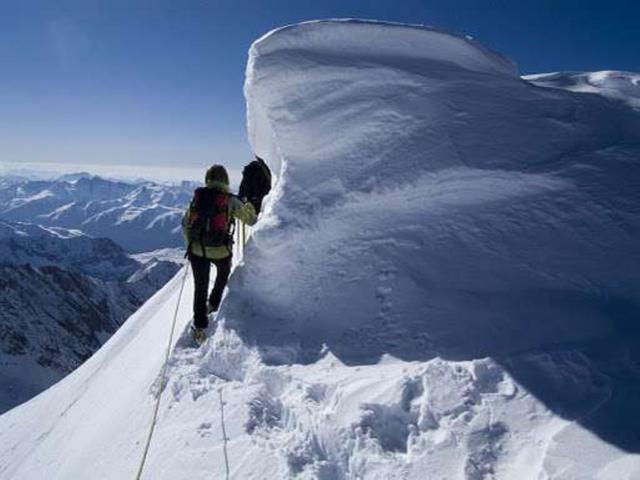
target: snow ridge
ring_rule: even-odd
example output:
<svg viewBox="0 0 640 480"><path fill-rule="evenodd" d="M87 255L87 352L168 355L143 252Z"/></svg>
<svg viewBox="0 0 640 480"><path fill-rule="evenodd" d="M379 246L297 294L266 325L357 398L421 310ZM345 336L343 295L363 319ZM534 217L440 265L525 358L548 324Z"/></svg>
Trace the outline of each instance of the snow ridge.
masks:
<svg viewBox="0 0 640 480"><path fill-rule="evenodd" d="M570 91L582 93L593 93L623 102L635 108L640 108L640 74L631 72L611 71L600 71L596 72L557 72L524 76L523 78L537 85L546 87L564 89Z"/></svg>

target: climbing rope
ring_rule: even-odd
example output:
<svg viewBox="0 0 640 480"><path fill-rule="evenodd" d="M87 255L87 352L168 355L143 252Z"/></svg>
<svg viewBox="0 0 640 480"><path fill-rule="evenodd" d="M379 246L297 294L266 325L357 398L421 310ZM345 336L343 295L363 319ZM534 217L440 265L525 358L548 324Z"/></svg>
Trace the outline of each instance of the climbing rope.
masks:
<svg viewBox="0 0 640 480"><path fill-rule="evenodd" d="M250 230L245 223L238 219L238 225L234 232L235 238L234 243L236 246L236 254L238 258L242 258L245 246L247 242L250 235Z"/></svg>
<svg viewBox="0 0 640 480"><path fill-rule="evenodd" d="M218 391L219 395L220 407L221 422L221 426L223 438L223 450L225 463L226 473L226 480L229 480L230 476L229 459L228 460L227 443L228 439L226 431L225 419L224 414L224 402L222 392L222 387L220 387Z"/></svg>
<svg viewBox="0 0 640 480"><path fill-rule="evenodd" d="M164 362L161 371L160 389L157 396L154 408L153 414L142 457L135 480L140 480L142 475L150 445L155 428L161 400L166 384L166 373L172 345L179 308L184 288L186 281L189 264L186 264L185 268L173 318L168 344L166 349Z"/></svg>
<svg viewBox="0 0 640 480"><path fill-rule="evenodd" d="M242 232L242 246L243 252L246 245L247 237L247 228L244 222L241 222Z"/></svg>

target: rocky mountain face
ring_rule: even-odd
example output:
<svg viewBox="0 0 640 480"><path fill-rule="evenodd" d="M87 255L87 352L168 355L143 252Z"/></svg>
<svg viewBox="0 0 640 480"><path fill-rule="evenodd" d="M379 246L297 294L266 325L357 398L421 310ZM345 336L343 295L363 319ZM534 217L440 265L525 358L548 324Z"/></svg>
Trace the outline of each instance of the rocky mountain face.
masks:
<svg viewBox="0 0 640 480"><path fill-rule="evenodd" d="M69 230L42 226L23 222L7 222L0 220L0 262L18 265L27 263L36 266L57 266L74 270L106 280L125 280L140 268L139 263L130 257L117 243L107 238L93 238L77 230Z"/></svg>
<svg viewBox="0 0 640 480"><path fill-rule="evenodd" d="M66 175L55 180L27 180L20 178L6 178L0 181L0 218L11 221L30 222L49 227L61 227L71 229L79 229L90 236L110 238L129 251L139 252L168 247L179 247L182 241L179 225L181 216L192 195L195 184L186 181L178 185L162 185L150 182L132 183L112 180L86 175Z"/></svg>
<svg viewBox="0 0 640 480"><path fill-rule="evenodd" d="M112 240L105 238L93 238L79 231L24 223L0 221L0 356L0 380L3 386L0 396L0 413L28 399L72 371L93 354L119 327L123 322L174 275L179 267L179 261L167 261L167 252L163 252L163 259L158 259L152 253L134 258Z"/></svg>

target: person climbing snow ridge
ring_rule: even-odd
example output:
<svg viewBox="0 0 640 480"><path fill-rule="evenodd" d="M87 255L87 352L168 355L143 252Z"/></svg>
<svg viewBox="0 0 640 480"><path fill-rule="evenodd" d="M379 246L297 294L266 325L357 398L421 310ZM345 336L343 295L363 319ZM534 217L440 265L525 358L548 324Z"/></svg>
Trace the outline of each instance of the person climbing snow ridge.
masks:
<svg viewBox="0 0 640 480"><path fill-rule="evenodd" d="M229 180L227 170L221 165L213 165L207 171L205 177L205 187L197 188L182 221L183 232L187 246L187 254L192 268L194 279L193 325L195 340L199 344L205 340L208 323L208 315L218 310L231 269L233 236L231 232L236 218L249 225L254 225L258 218L253 203L244 202L234 195L229 193ZM207 297L211 262L216 266L217 273L213 289L207 301Z"/></svg>

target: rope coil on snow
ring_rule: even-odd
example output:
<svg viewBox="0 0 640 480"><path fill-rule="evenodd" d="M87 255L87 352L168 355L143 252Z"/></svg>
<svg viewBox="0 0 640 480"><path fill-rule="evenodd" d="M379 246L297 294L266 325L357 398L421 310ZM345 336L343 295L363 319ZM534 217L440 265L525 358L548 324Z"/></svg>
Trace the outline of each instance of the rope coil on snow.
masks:
<svg viewBox="0 0 640 480"><path fill-rule="evenodd" d="M152 419L146 441L145 446L139 467L134 480L140 480L142 475L157 420L161 400L166 384L166 373L172 345L179 308L189 268L188 262L185 267L180 289L173 318L169 339L161 372L160 390L157 396L154 408Z"/></svg>

